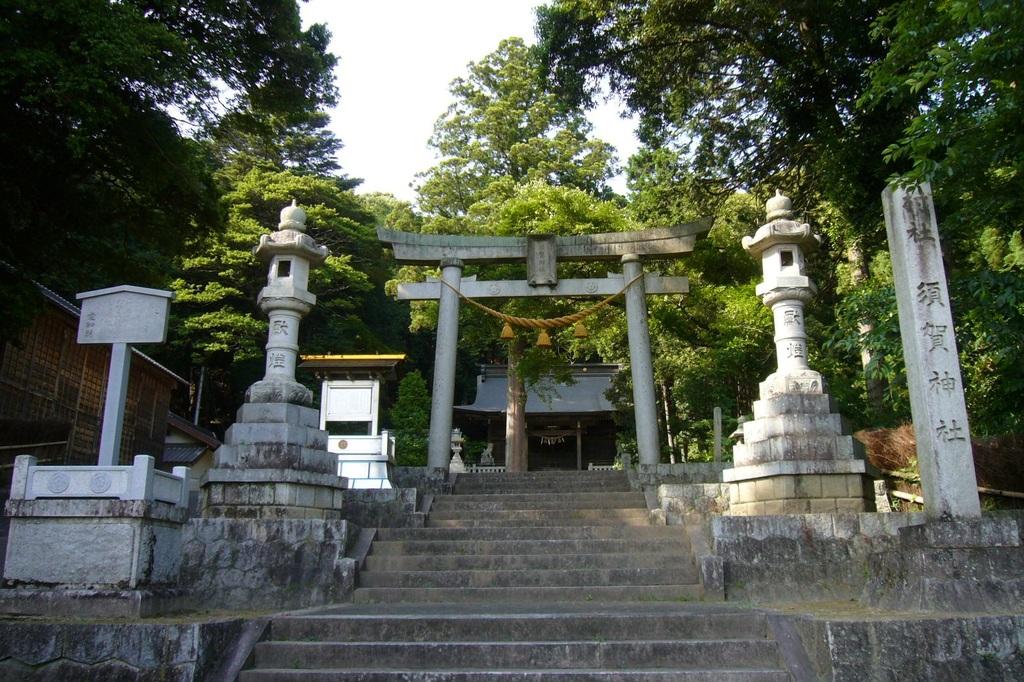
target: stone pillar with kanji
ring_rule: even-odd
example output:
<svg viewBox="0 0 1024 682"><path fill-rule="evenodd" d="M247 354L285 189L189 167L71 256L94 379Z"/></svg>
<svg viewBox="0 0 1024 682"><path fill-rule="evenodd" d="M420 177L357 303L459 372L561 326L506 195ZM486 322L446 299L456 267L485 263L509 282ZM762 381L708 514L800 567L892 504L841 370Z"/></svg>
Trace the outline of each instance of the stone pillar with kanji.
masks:
<svg viewBox="0 0 1024 682"><path fill-rule="evenodd" d="M733 448L733 468L723 471L723 480L730 485L730 515L874 511L873 472L865 460L862 446L848 434L843 418L836 412L824 377L810 366L804 311L818 290L807 274L805 257L818 248L821 239L808 224L793 220L791 201L780 192L766 203L768 222L742 241L744 249L763 264L763 280L754 290L764 304L772 310L777 369L759 385L759 399L753 403L753 419L742 424L743 440Z"/></svg>
<svg viewBox="0 0 1024 682"><path fill-rule="evenodd" d="M328 433L320 428L319 411L312 406L312 392L295 377L300 321L316 304L316 296L308 290L310 270L323 264L329 253L306 232L306 212L294 203L282 210L277 231L262 235L252 253L268 264L267 284L260 292L257 303L268 318L268 339L264 377L249 387L235 423L226 431L224 443L215 453L214 465L205 475L202 486L203 515L207 517L252 518L339 518L345 479L338 475L337 457L327 450Z"/></svg>

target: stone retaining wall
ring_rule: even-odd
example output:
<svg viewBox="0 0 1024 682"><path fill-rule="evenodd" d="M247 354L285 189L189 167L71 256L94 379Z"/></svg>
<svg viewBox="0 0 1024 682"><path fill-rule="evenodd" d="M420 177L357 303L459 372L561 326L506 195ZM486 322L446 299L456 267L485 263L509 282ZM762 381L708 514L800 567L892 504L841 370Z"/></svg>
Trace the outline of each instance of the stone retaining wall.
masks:
<svg viewBox="0 0 1024 682"><path fill-rule="evenodd" d="M443 469L424 467L396 467L392 470L391 477L392 484L397 488L415 488L420 495L428 494L449 494L452 490L452 485L447 472Z"/></svg>
<svg viewBox="0 0 1024 682"><path fill-rule="evenodd" d="M657 492L660 509L666 514L666 520L669 525L677 525L682 517L691 514L713 514L718 515L727 513L730 507L728 485L719 483L696 483L692 484L663 484L658 486Z"/></svg>
<svg viewBox="0 0 1024 682"><path fill-rule="evenodd" d="M0 679L27 682L65 682L69 680L84 682L199 682L210 679L225 653L235 645L245 625L245 620L233 619L200 623L164 623L48 624L17 622L0 622Z"/></svg>
<svg viewBox="0 0 1024 682"><path fill-rule="evenodd" d="M813 671L811 679L841 682L887 682L894 679L917 680L1024 680L1024 616L987 616L907 619L895 616L870 620L798 618L793 621L808 654Z"/></svg>
<svg viewBox="0 0 1024 682"><path fill-rule="evenodd" d="M869 577L869 558L873 553L892 550L898 546L898 528L923 523L924 513L863 513L859 514L816 514L777 516L719 516L711 519L711 542L713 553L723 559L726 596L727 600L749 600L757 603L859 599L866 585Z"/></svg>
<svg viewBox="0 0 1024 682"><path fill-rule="evenodd" d="M326 604L343 600L353 589L356 569L354 560L345 556L347 547L358 535L358 528L347 521L330 521L311 519L260 520L256 519L194 519L184 526L181 585L187 587L191 604L195 609L290 609Z"/></svg>
<svg viewBox="0 0 1024 682"><path fill-rule="evenodd" d="M863 603L882 607L953 612L1004 612L1024 605L1024 546L1020 511L996 514L984 513L980 518L949 521L931 521L926 525L900 529L898 551L874 554L867 565L871 576L862 598Z"/></svg>
<svg viewBox="0 0 1024 682"><path fill-rule="evenodd" d="M634 467L628 467L627 473L632 484L637 487L656 486L662 484L721 483L723 469L731 465L727 463L703 462L687 462L674 464L639 464Z"/></svg>
<svg viewBox="0 0 1024 682"><path fill-rule="evenodd" d="M390 489L360 489L346 490L343 497L341 511L343 518L363 528L402 527L423 527L425 520L425 514L417 510L418 491L414 488L394 488Z"/></svg>

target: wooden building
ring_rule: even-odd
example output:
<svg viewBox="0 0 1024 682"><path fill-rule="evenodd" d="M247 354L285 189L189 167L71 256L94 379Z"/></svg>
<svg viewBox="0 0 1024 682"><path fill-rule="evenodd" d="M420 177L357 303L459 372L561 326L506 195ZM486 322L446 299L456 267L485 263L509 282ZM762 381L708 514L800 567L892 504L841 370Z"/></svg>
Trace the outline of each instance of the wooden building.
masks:
<svg viewBox="0 0 1024 682"><path fill-rule="evenodd" d="M76 340L80 309L50 290L39 286L45 303L17 343L7 343L0 346L0 464L8 470L16 455L30 454L47 463L96 464L110 352L108 345L79 345ZM139 351L133 351L120 456L120 463L129 463L135 454L151 454L159 459L163 453L172 391L186 381Z"/></svg>
<svg viewBox="0 0 1024 682"><path fill-rule="evenodd" d="M587 469L590 464L605 465L612 464L616 455L616 428L613 417L616 410L605 395L619 369L619 365L599 364L580 364L569 367L574 383L561 384L547 377L528 389L526 411L528 442L528 465L530 470L555 469ZM483 365L477 379L477 391L473 404L455 406L455 420L468 438L485 441L493 446L493 454L496 464L504 464L505 414L507 399L507 367L502 365Z"/></svg>

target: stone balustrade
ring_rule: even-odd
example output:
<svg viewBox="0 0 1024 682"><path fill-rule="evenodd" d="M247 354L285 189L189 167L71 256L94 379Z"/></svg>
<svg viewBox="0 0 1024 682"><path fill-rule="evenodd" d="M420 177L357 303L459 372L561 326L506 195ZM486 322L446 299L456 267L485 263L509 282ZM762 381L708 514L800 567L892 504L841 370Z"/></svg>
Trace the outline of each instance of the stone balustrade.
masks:
<svg viewBox="0 0 1024 682"><path fill-rule="evenodd" d="M175 467L171 474L155 469L155 458L147 455L137 455L131 466L73 466L67 465L39 466L35 457L23 455L17 457L13 474L10 499L30 500L47 498L64 499L87 498L104 498L128 500L160 501L184 508L188 507L188 467Z"/></svg>
<svg viewBox="0 0 1024 682"><path fill-rule="evenodd" d="M502 473L506 472L506 467L503 465L469 465L465 467L465 473Z"/></svg>

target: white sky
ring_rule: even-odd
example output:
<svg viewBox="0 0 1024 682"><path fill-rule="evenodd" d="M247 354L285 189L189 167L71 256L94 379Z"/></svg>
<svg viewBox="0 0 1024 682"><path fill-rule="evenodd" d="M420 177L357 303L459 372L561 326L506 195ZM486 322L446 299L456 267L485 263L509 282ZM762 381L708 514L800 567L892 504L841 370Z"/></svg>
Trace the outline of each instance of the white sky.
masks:
<svg viewBox="0 0 1024 682"><path fill-rule="evenodd" d="M427 145L434 123L452 101L447 87L454 78L465 75L467 65L493 51L504 37L520 36L530 44L535 43L533 9L539 0L312 0L300 6L304 24L326 23L332 34L330 49L340 60L335 72L341 104L331 112L333 130L345 145L338 155L342 170L347 176L364 179L357 192L389 192L405 200L414 200L414 175L433 166L437 160ZM618 104L607 104L591 113L595 136L616 146L622 165L637 148L632 121L620 119ZM612 184L618 191L625 192L624 178L618 177Z"/></svg>

